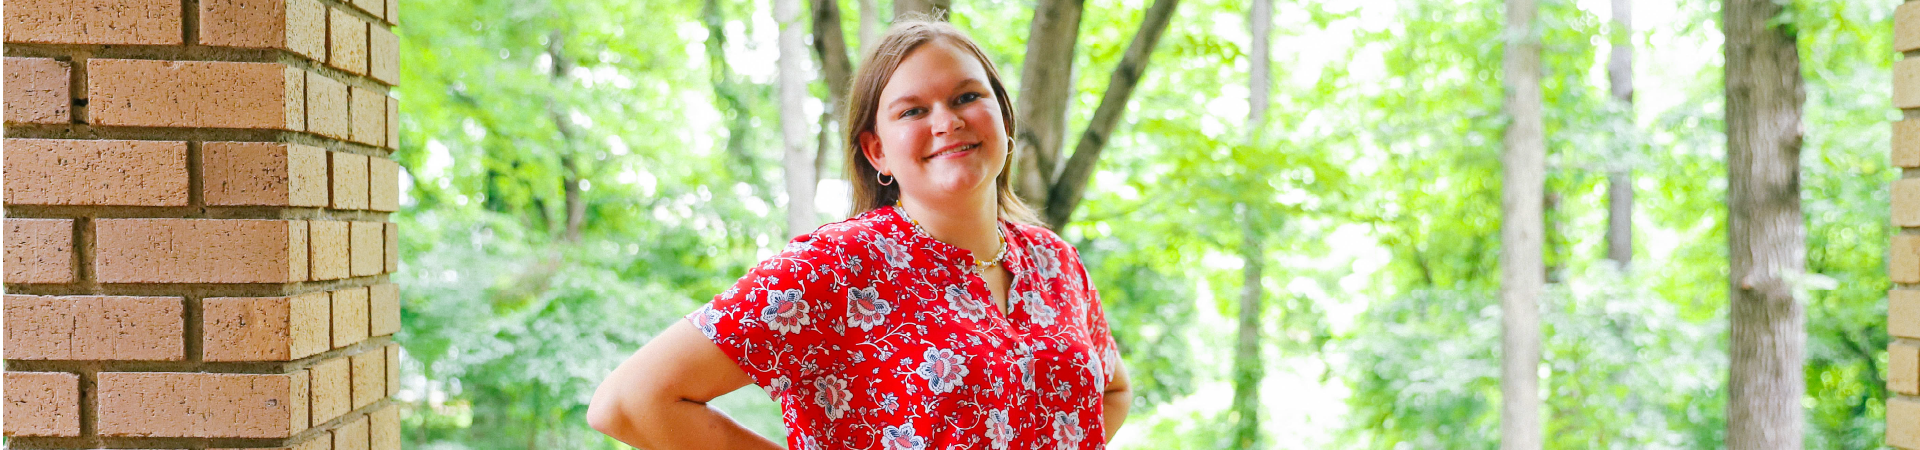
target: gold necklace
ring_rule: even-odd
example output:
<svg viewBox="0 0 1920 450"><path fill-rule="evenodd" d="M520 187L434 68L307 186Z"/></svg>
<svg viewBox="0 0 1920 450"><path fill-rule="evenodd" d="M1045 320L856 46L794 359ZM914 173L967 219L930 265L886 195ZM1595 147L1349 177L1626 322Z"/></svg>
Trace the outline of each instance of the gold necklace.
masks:
<svg viewBox="0 0 1920 450"><path fill-rule="evenodd" d="M983 261L973 257L973 270L978 271L984 271L999 265L1006 255L1008 244L1003 233L996 224L995 229L1000 245L999 251L992 259ZM907 219L917 232L931 238L931 233L927 232L918 222L906 213L900 200L896 200L895 207L902 217Z"/></svg>

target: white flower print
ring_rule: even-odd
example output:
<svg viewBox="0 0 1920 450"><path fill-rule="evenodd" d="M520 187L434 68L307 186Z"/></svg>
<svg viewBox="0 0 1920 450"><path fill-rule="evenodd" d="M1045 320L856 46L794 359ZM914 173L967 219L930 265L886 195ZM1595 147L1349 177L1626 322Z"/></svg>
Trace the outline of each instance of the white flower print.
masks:
<svg viewBox="0 0 1920 450"><path fill-rule="evenodd" d="M849 290L848 297L850 317L848 321L849 325L867 331L884 323L886 314L890 313L893 309L892 305L885 300L880 299L875 288L869 287L865 288L857 288Z"/></svg>
<svg viewBox="0 0 1920 450"><path fill-rule="evenodd" d="M1035 359L1032 348L1028 344L1020 343L1016 349L1017 357L1014 364L1020 373L1020 380L1024 388L1028 390L1036 390L1032 365Z"/></svg>
<svg viewBox="0 0 1920 450"><path fill-rule="evenodd" d="M1035 270L1042 276L1048 278L1054 278L1060 276L1060 262L1056 250L1048 246L1038 246L1032 255L1032 260Z"/></svg>
<svg viewBox="0 0 1920 450"><path fill-rule="evenodd" d="M1052 437L1057 449L1073 449L1078 447L1081 440L1085 438L1086 431L1079 426L1079 418L1076 414L1064 412L1056 412L1053 414Z"/></svg>
<svg viewBox="0 0 1920 450"><path fill-rule="evenodd" d="M925 437L916 436L913 430L909 424L898 426L886 426L883 430L882 442L884 450L923 450L928 446Z"/></svg>
<svg viewBox="0 0 1920 450"><path fill-rule="evenodd" d="M1044 301L1038 292L1029 291L1021 294L1021 305L1032 322L1041 326L1051 326L1058 315L1058 311Z"/></svg>
<svg viewBox="0 0 1920 450"><path fill-rule="evenodd" d="M812 323L807 303L801 298L802 291L798 289L789 289L785 290L768 290L768 301L769 305L762 310L761 320L767 323L770 328L785 333L798 333L801 327Z"/></svg>
<svg viewBox="0 0 1920 450"><path fill-rule="evenodd" d="M847 381L836 376L829 375L815 379L813 383L815 390L814 400L817 406L823 407L828 418L836 420L841 418L850 408L848 403L852 396L847 387Z"/></svg>
<svg viewBox="0 0 1920 450"><path fill-rule="evenodd" d="M901 244L896 239L885 237L877 237L874 241L875 246L881 251L890 266L897 268L906 268L912 257L907 247Z"/></svg>
<svg viewBox="0 0 1920 450"><path fill-rule="evenodd" d="M1087 367L1091 374L1096 392L1104 391L1105 383L1105 370L1103 366L1103 362L1100 355L1089 349L1085 355L1087 362Z"/></svg>
<svg viewBox="0 0 1920 450"><path fill-rule="evenodd" d="M717 332L716 324L720 318L724 313L713 308L710 303L701 307L694 315L694 324L699 331L705 336L710 339L714 338Z"/></svg>
<svg viewBox="0 0 1920 450"><path fill-rule="evenodd" d="M926 361L920 364L915 373L928 380L928 388L936 393L942 394L953 391L958 387L963 385L962 378L969 373L969 369L964 365L965 357L954 352L950 349L928 348L923 355Z"/></svg>
<svg viewBox="0 0 1920 450"><path fill-rule="evenodd" d="M1003 409L988 410L987 428L986 433L994 450L1005 450L1013 437L1013 430L1009 424L1007 411Z"/></svg>
<svg viewBox="0 0 1920 450"><path fill-rule="evenodd" d="M770 396L776 397L791 387L791 382L789 378L785 376L781 376L776 378L770 382L766 389Z"/></svg>
<svg viewBox="0 0 1920 450"><path fill-rule="evenodd" d="M945 288L945 295L949 306L958 312L960 317L973 320L981 320L987 316L987 305L970 295L963 287L956 285L950 285Z"/></svg>

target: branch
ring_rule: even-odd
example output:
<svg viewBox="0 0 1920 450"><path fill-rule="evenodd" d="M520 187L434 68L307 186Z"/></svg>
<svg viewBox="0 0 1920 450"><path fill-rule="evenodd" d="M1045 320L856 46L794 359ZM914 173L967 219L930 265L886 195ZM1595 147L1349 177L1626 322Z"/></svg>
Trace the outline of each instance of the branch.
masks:
<svg viewBox="0 0 1920 450"><path fill-rule="evenodd" d="M1179 0L1156 0L1146 14L1140 29L1135 35L1118 66L1114 71L1101 101L1060 176L1050 189L1045 214L1049 226L1057 230L1066 224L1080 201L1098 158L1125 108L1126 103L1133 92L1146 68L1153 50L1168 25Z"/></svg>
<svg viewBox="0 0 1920 450"><path fill-rule="evenodd" d="M1021 71L1020 94L1014 108L1018 114L1015 139L1017 156L1014 183L1017 194L1038 206L1046 206L1050 187L1055 181L1059 167L1059 154L1066 132L1067 112L1072 92L1072 67L1084 0L1043 0L1036 6L1029 30L1025 57Z"/></svg>

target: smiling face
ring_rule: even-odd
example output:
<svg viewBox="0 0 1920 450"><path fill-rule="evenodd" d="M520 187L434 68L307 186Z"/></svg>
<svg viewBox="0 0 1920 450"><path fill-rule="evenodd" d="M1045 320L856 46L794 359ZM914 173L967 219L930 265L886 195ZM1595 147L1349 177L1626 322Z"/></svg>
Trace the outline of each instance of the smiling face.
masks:
<svg viewBox="0 0 1920 450"><path fill-rule="evenodd" d="M1007 163L1008 137L1000 105L985 68L970 53L940 38L916 47L904 57L880 93L872 131L859 134L861 152L879 172L896 178L903 196L921 201L937 202L943 200L995 195L995 181Z"/></svg>

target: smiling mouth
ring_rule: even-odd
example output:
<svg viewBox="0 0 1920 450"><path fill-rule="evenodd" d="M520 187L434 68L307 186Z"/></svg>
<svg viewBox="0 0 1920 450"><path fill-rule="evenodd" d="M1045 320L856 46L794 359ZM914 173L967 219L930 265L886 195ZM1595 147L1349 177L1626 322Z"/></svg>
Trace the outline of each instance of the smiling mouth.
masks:
<svg viewBox="0 0 1920 450"><path fill-rule="evenodd" d="M953 148L931 155L925 158L929 160L952 154L968 151L978 148L980 144L976 143Z"/></svg>

